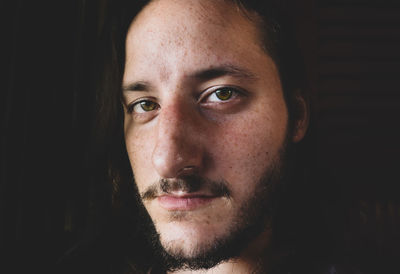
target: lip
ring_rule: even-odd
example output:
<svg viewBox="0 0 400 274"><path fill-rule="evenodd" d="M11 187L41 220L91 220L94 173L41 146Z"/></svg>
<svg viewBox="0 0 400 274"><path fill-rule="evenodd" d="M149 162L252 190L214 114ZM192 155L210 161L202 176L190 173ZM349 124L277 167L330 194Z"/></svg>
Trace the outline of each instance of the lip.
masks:
<svg viewBox="0 0 400 274"><path fill-rule="evenodd" d="M213 200L218 197L214 196L198 195L184 195L180 196L176 195L164 195L157 197L158 202L162 208L171 211L185 211L194 210L207 205L213 201Z"/></svg>

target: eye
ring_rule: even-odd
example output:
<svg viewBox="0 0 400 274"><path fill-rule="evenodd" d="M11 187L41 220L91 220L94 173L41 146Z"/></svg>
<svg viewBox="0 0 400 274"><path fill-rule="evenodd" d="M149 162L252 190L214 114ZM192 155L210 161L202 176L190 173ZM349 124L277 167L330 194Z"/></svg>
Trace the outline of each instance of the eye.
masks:
<svg viewBox="0 0 400 274"><path fill-rule="evenodd" d="M239 95L240 92L236 89L231 87L222 87L214 90L206 99L207 102L220 102L227 101L234 98Z"/></svg>
<svg viewBox="0 0 400 274"><path fill-rule="evenodd" d="M156 103L150 100L142 100L137 102L136 102L128 106L128 113L132 113L133 112L137 114L149 112L153 111L159 108L159 105Z"/></svg>

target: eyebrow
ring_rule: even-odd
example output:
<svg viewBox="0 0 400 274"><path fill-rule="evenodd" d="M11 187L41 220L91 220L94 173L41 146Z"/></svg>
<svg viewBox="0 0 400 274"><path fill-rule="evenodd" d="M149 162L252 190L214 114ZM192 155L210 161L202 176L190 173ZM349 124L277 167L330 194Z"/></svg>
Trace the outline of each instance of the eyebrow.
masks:
<svg viewBox="0 0 400 274"><path fill-rule="evenodd" d="M123 94L124 92L133 91L149 91L151 85L148 82L144 81L139 81L135 82L126 84L128 85L123 85L122 88Z"/></svg>
<svg viewBox="0 0 400 274"><path fill-rule="evenodd" d="M205 81L214 79L219 77L226 76L232 76L232 77L248 79L249 78L254 79L258 78L255 75L246 69L230 64L220 66L216 67L212 67L208 69L201 70L193 73L190 77Z"/></svg>
<svg viewBox="0 0 400 274"><path fill-rule="evenodd" d="M188 75L189 78L193 78L202 81L207 81L224 76L231 76L237 78L256 80L257 78L253 73L246 69L231 64L222 65L217 67L213 67L206 69L200 70ZM128 83L127 85L123 85L122 90L123 92L138 91L149 91L151 88L151 84L146 81L138 81L136 82Z"/></svg>

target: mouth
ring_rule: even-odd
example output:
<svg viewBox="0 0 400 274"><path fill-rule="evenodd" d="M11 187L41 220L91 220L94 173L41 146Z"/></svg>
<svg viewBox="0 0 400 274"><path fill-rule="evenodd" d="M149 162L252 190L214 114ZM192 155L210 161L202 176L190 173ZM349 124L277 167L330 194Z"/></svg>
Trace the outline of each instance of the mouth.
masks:
<svg viewBox="0 0 400 274"><path fill-rule="evenodd" d="M158 196L157 199L158 202L161 207L169 211L188 211L197 209L206 206L212 202L218 196L210 196L198 194L175 195L167 194L166 195Z"/></svg>

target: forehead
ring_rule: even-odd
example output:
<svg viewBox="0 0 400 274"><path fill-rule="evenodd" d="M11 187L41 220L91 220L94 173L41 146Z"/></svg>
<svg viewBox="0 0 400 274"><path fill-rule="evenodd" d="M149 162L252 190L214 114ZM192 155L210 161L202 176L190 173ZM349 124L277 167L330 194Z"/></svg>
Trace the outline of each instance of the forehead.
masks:
<svg viewBox="0 0 400 274"><path fill-rule="evenodd" d="M254 24L247 19L233 4L226 1L196 0L159 0L152 2L140 12L131 25L128 32L126 43L126 63L125 80L129 77L139 77L148 70L143 70L143 63L147 64L148 68L157 69L167 78L176 71L182 71L183 66L188 70L197 69L201 66L211 66L226 63L234 63L237 59L250 64L256 60L258 55L265 55L258 37L258 32ZM253 59L242 55L249 51L253 52Z"/></svg>
<svg viewBox="0 0 400 274"><path fill-rule="evenodd" d="M131 27L130 31L140 32L141 31L154 33L158 30L168 36L172 35L178 38L183 34L194 31L204 31L206 36L210 31L210 28L219 30L246 31L253 27L249 20L243 16L243 13L231 1L215 0L156 0L149 3L136 17Z"/></svg>

